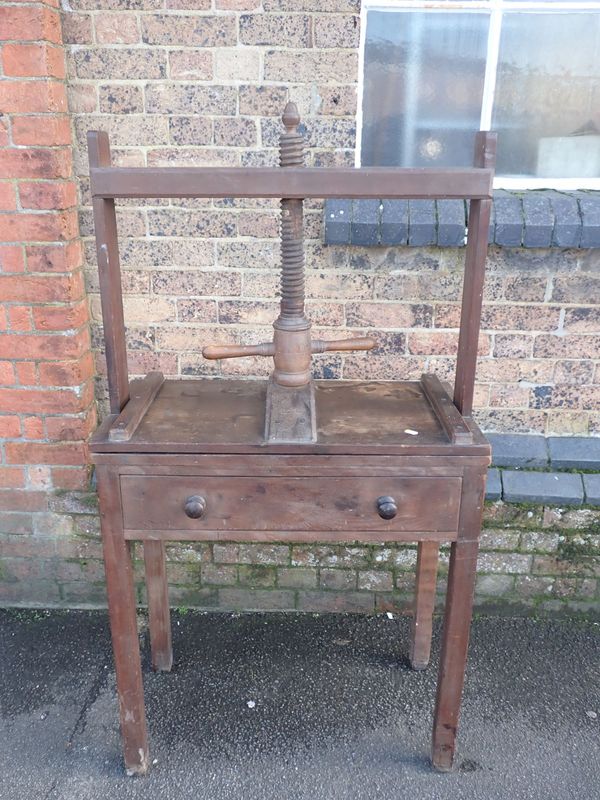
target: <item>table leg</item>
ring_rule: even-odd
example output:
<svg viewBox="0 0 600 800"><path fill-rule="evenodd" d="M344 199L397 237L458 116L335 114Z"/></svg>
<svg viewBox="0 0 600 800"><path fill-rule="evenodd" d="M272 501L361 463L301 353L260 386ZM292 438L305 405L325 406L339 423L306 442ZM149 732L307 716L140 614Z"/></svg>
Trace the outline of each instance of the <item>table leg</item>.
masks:
<svg viewBox="0 0 600 800"><path fill-rule="evenodd" d="M152 665L154 670L170 671L173 663L171 634L171 628L165 554L165 547L162 541L145 540L143 545L145 568L145 576L147 593Z"/></svg>
<svg viewBox="0 0 600 800"><path fill-rule="evenodd" d="M137 623L133 568L129 546L123 535L119 480L114 468L98 467L97 477L109 613L119 705L125 764L128 774L143 774L148 770L149 758L141 665Z"/></svg>
<svg viewBox="0 0 600 800"><path fill-rule="evenodd" d="M481 520L486 476L465 469L458 536L458 540L452 543L449 570L441 656L434 717L432 748L432 760L434 767L441 771L448 771L452 768L462 695L471 621Z"/></svg>
<svg viewBox="0 0 600 800"><path fill-rule="evenodd" d="M422 541L418 546L415 593L411 635L410 662L413 669L418 670L425 669L428 665L430 656L432 633L432 621L435 603L439 547L438 542Z"/></svg>

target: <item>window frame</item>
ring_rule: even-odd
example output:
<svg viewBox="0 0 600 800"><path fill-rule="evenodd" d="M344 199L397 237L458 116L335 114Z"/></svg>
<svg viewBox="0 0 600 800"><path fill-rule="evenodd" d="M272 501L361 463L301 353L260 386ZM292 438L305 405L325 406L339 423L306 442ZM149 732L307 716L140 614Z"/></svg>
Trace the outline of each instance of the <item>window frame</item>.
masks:
<svg viewBox="0 0 600 800"><path fill-rule="evenodd" d="M492 119L503 12L507 10L515 10L539 12L575 10L600 12L600 0L362 0L360 16L360 31L355 166L361 167L361 158L363 123L363 107L367 16L369 11L378 11L404 13L418 10L436 13L447 11L487 11L490 15L485 72L480 121L480 130L490 130ZM510 190L551 189L568 191L583 190L600 190L600 178L548 178L495 176L493 188Z"/></svg>

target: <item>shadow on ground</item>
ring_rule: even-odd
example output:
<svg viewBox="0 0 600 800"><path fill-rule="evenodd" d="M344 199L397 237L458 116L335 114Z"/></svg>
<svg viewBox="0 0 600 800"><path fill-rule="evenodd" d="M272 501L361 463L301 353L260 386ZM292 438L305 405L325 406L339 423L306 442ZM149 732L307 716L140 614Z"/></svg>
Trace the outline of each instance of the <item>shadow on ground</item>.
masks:
<svg viewBox="0 0 600 800"><path fill-rule="evenodd" d="M408 620L348 615L174 614L175 671L156 675L149 668L146 636L142 633L147 708L153 766L146 779L125 778L121 765L115 690L107 621L104 612L0 612L0 767L2 800L85 800L110 798L297 799L428 798L534 800L595 800L600 794L600 626L595 622L481 618L474 622L456 770L444 776L430 770L428 755L438 653L428 672L414 673L407 667Z"/></svg>

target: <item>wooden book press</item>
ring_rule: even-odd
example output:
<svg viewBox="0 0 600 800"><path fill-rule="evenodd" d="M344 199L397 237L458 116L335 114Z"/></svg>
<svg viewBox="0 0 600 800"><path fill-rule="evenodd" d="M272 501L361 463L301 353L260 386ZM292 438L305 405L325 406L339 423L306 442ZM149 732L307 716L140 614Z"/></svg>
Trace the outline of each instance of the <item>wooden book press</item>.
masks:
<svg viewBox="0 0 600 800"><path fill-rule="evenodd" d="M452 542L433 733L432 762L440 770L451 769L464 677L489 446L471 417L494 164L495 135L477 133L473 169L303 168L303 144L296 107L289 103L284 112L279 168L113 168L106 132L91 132L88 137L90 169L111 412L90 441L97 472L108 599L126 770L145 774L149 759L130 541L143 542L153 668L170 670L172 655L165 553L165 541L339 542L419 542L410 660L416 670L427 666L430 652L439 542ZM330 350L370 350L376 343L368 336L331 342L312 338L304 310L303 199L322 198L454 198L470 201L462 311L453 399L433 373L416 381L312 381L311 355ZM207 344L202 353L209 359L263 355L274 358L270 381L209 379L165 381L159 372L129 384L114 198L198 198L281 198L281 307L271 342L248 346Z"/></svg>

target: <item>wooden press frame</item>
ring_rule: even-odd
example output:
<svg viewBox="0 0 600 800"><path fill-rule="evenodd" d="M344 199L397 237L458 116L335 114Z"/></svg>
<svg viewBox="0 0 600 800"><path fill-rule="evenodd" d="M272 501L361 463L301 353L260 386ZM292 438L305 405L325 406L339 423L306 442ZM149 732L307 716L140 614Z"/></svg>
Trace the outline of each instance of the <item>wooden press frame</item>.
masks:
<svg viewBox="0 0 600 800"><path fill-rule="evenodd" d="M111 320L111 325L105 328L105 348L111 413L119 413L130 399L115 204L115 199L190 198L382 199L454 199L470 201L461 319L454 388L454 403L463 416L471 416L476 365L496 149L496 134L485 131L476 133L474 167L458 169L414 169L375 167L353 168L231 168L211 167L133 168L112 166L108 133L93 131L88 134L91 189L103 320Z"/></svg>
<svg viewBox="0 0 600 800"><path fill-rule="evenodd" d="M110 414L91 444L97 466L105 565L126 766L131 773L144 773L148 766L148 749L129 542L123 530L118 464L126 465L132 453L118 447L136 428L162 385L162 375L148 375L139 391L131 392L129 383L115 207L115 198L268 198L291 199L327 198L452 199L470 201L460 326L453 403L433 375L422 380L422 389L448 437L449 451L439 462L461 461L462 484L458 530L452 541L440 669L433 729L433 763L439 770L451 769L464 678L489 447L479 434L477 447L470 446L472 408L490 215L496 144L495 134L481 131L476 135L474 167L459 169L341 168L124 168L112 166L108 136L105 132L88 133L91 188L95 227L110 405ZM413 666L426 666L429 656L439 541L434 532L413 539L419 542L411 659ZM172 656L163 540L144 539L144 554L149 600L153 666L169 670ZM285 462L285 453L299 453L318 460L320 451L311 445L287 448L266 446L262 451ZM421 454L399 456L398 463L414 463L417 474L428 474ZM192 459L189 448L160 456L170 461ZM246 538L253 541L270 540L259 530ZM379 456L393 469L394 456ZM260 459L257 448L249 451L255 455L238 457ZM342 542L341 534L330 538Z"/></svg>

